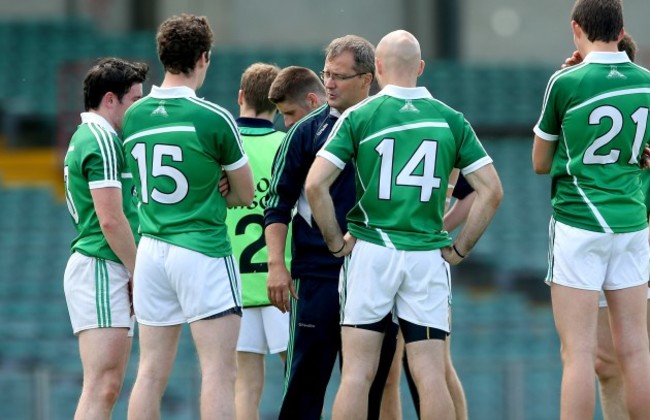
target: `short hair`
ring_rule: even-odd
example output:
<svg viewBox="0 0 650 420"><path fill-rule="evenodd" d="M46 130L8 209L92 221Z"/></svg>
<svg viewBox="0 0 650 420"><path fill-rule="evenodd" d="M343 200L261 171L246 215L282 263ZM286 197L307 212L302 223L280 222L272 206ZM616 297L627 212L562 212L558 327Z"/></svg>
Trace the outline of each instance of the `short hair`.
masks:
<svg viewBox="0 0 650 420"><path fill-rule="evenodd" d="M574 5L571 17L582 29L590 42L600 41L605 42L610 42L617 41L623 26L623 7L620 0L577 0Z"/></svg>
<svg viewBox="0 0 650 420"><path fill-rule="evenodd" d="M626 52L627 55L631 61L635 61L636 53L638 48L634 40L630 35L626 33L623 38L619 41L618 45L618 50Z"/></svg>
<svg viewBox="0 0 650 420"><path fill-rule="evenodd" d="M295 66L290 66L281 70L271 85L268 96L269 100L273 103L276 104L288 101L296 103L305 99L308 93L314 93L324 100L325 96L325 89L321 81L314 71L305 67Z"/></svg>
<svg viewBox="0 0 650 420"><path fill-rule="evenodd" d="M347 51L352 52L354 59L354 70L358 73L371 73L374 79L375 71L375 49L373 45L364 38L354 35L348 35L334 39L325 49L326 59L330 59L335 58Z"/></svg>
<svg viewBox="0 0 650 420"><path fill-rule="evenodd" d="M257 113L274 111L277 107L269 99L269 90L274 80L280 71L279 67L275 65L263 63L254 63L245 70L241 77L240 85L245 103Z"/></svg>
<svg viewBox="0 0 650 420"><path fill-rule="evenodd" d="M87 72L83 82L84 108L86 111L99 108L102 100L106 93L111 92L115 94L120 102L129 91L134 84L143 83L146 79L149 67L146 63L130 62L123 59L113 57L109 57L98 60Z"/></svg>
<svg viewBox="0 0 650 420"><path fill-rule="evenodd" d="M157 35L157 50L159 58L166 72L174 74L181 74L190 75L194 70L197 62L203 53L209 54L213 39L213 34L206 17L187 14L181 14L169 18L160 25Z"/></svg>

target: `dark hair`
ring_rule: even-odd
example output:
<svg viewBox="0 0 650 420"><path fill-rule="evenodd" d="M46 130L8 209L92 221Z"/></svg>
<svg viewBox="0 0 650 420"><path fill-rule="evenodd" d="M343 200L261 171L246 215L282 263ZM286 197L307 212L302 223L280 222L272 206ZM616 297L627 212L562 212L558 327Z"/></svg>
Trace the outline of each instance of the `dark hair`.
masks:
<svg viewBox="0 0 650 420"><path fill-rule="evenodd" d="M358 73L371 73L374 79L375 71L375 48L370 42L363 38L355 35L346 35L335 39L326 47L325 51L327 60L337 57L347 51L352 52L354 59L354 70Z"/></svg>
<svg viewBox="0 0 650 420"><path fill-rule="evenodd" d="M618 51L625 51L631 61L635 61L636 54L637 50L637 45L633 39L630 35L626 33L623 38L619 41L618 46Z"/></svg>
<svg viewBox="0 0 650 420"><path fill-rule="evenodd" d="M590 42L600 41L605 42L610 42L617 41L623 26L623 8L620 0L577 0L574 5L571 17L582 29Z"/></svg>
<svg viewBox="0 0 650 420"><path fill-rule="evenodd" d="M240 87L247 105L253 109L257 113L274 111L276 109L275 104L269 100L269 90L274 80L280 71L279 66L263 63L255 63L248 67L241 76Z"/></svg>
<svg viewBox="0 0 650 420"><path fill-rule="evenodd" d="M305 100L307 93L314 93L324 100L325 96L325 89L321 81L315 72L307 68L298 66L290 66L281 70L271 85L268 96L270 101L275 104L289 101L293 103L297 103Z"/></svg>
<svg viewBox="0 0 650 420"><path fill-rule="evenodd" d="M129 62L119 58L110 57L101 59L89 69L84 79L83 85L84 103L84 107L86 111L99 108L101 102L106 93L111 92L115 94L120 102L124 96L131 88L135 84L144 82L149 69L146 63Z"/></svg>
<svg viewBox="0 0 650 420"><path fill-rule="evenodd" d="M183 74L188 75L192 73L199 58L205 53L209 55L212 44L213 34L206 17L186 14L182 14L177 16L173 16L164 21L160 26L157 35L157 50L159 58L165 70L173 74Z"/></svg>

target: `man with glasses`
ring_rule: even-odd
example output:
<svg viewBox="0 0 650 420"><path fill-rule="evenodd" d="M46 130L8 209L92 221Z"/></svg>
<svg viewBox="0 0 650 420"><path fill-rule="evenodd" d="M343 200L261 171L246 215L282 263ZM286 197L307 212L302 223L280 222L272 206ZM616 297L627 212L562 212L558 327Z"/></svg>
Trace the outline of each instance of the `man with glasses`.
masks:
<svg viewBox="0 0 650 420"><path fill-rule="evenodd" d="M319 419L322 412L325 393L337 355L341 350L338 284L339 274L343 259L334 255L338 250L327 248L304 195L304 183L311 164L342 112L367 98L374 78L374 46L359 36L348 35L334 40L326 49L325 65L321 75L325 87L327 104L317 109L293 126L283 141L274 162L270 192L265 213L265 234L269 257L268 293L271 302L281 310L291 312L290 337L287 358L284 395L279 419ZM378 418L381 396L396 344L396 327L386 335L380 368L369 396L369 418ZM355 191L353 167L349 164L331 190L338 222L345 231L345 216L354 204ZM293 254L290 274L284 263L285 241L290 220L293 227ZM292 210L295 206L298 210L292 220Z"/></svg>

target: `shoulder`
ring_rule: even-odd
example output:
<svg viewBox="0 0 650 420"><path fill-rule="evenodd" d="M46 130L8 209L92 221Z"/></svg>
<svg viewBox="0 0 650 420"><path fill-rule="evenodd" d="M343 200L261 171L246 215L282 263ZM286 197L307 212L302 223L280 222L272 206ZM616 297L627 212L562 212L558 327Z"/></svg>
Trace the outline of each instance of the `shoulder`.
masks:
<svg viewBox="0 0 650 420"><path fill-rule="evenodd" d="M323 105L304 117L293 125L284 138L290 141L295 138L301 138L307 136L311 138L315 133L322 122L326 119L329 114L329 108L327 105Z"/></svg>
<svg viewBox="0 0 650 420"><path fill-rule="evenodd" d="M210 124L218 124L221 126L228 126L233 132L240 133L236 125L233 115L225 108L215 103L201 98L193 97L184 98L188 105L195 107L195 114L199 119L207 122Z"/></svg>

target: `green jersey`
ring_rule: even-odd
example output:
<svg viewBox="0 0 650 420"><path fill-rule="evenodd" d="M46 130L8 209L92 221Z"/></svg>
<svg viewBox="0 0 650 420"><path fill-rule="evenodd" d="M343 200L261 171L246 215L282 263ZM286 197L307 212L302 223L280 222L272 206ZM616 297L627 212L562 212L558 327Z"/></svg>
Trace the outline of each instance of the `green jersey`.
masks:
<svg viewBox="0 0 650 420"><path fill-rule="evenodd" d="M647 222L639 161L643 148L649 139L648 114L650 107L650 71L630 62L626 53L592 52L578 65L558 71L551 77L546 90L540 119L534 129L537 136L545 141L558 141L551 168L553 217L562 223L589 231L622 233L641 230L647 226Z"/></svg>
<svg viewBox="0 0 650 420"><path fill-rule="evenodd" d="M266 120L247 118L238 118L237 122L244 147L253 173L256 190L253 203L247 207L235 207L228 210L227 225L232 244L233 252L239 263L242 284L243 306L249 307L269 305L266 282L268 273L268 252L264 237L264 211L270 186L271 170L274 157L284 137L284 133L274 130L272 123ZM286 260L288 267L291 253L290 239L289 235L286 248Z"/></svg>
<svg viewBox="0 0 650 420"><path fill-rule="evenodd" d="M347 110L337 122L323 148L318 155L327 159L341 169L352 159L355 165L357 203L347 215L348 229L353 236L376 244L402 250L433 250L449 245L451 240L447 232L442 230L448 180L452 168L457 167L466 175L492 162L469 124L462 114L433 98L426 88L405 88L389 85L376 95Z"/></svg>
<svg viewBox="0 0 650 420"><path fill-rule="evenodd" d="M133 184L131 175L126 168L122 144L112 126L100 115L90 112L81 113L81 123L72 137L64 161L64 177L66 202L78 235L72 241L71 250L84 255L117 262L121 262L109 246L101 229L91 193L91 189L108 188L121 188L122 192L124 212L135 233L138 221L132 191Z"/></svg>
<svg viewBox="0 0 650 420"><path fill-rule="evenodd" d="M138 199L138 212L141 234L213 257L224 257L232 254L225 223L226 215L226 199L217 191L222 169L232 171L245 165L247 161L234 120L228 111L213 103L196 97L194 91L188 87L162 88L154 86L150 94L134 104L127 110L123 122L124 145L127 163L134 177Z"/></svg>

